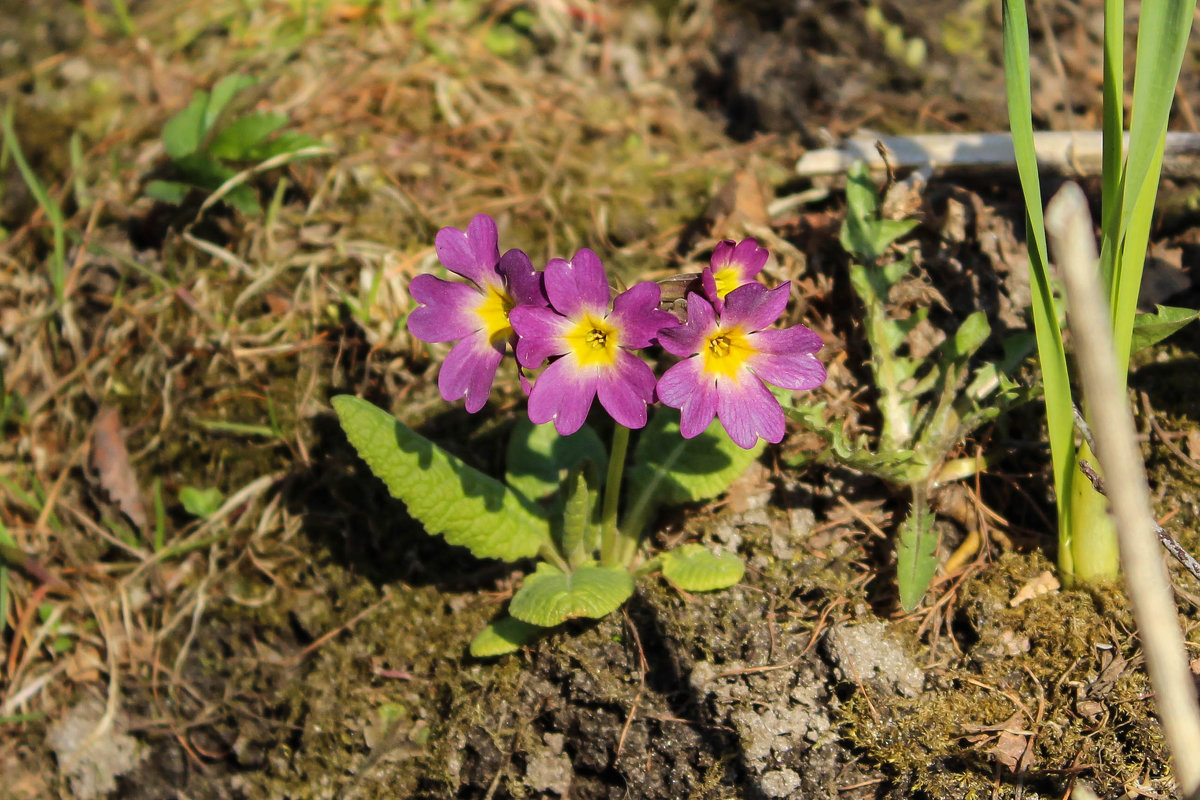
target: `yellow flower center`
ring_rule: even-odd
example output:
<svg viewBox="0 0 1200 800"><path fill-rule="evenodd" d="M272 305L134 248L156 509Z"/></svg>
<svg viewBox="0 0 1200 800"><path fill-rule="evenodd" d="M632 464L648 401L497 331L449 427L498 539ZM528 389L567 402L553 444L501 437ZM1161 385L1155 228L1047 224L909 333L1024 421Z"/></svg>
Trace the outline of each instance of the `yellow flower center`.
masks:
<svg viewBox="0 0 1200 800"><path fill-rule="evenodd" d="M609 365L614 363L618 346L618 330L605 320L586 312L564 337L571 352L575 354L580 366Z"/></svg>
<svg viewBox="0 0 1200 800"><path fill-rule="evenodd" d="M509 321L508 314L516 304L508 294L498 287L489 284L485 287L483 297L475 310L491 343L496 344L510 339L514 333Z"/></svg>
<svg viewBox="0 0 1200 800"><path fill-rule="evenodd" d="M718 329L707 336L700 353L703 361L703 372L710 374L723 375L736 381L740 376L747 359L758 352L752 345L747 337L738 326L731 329Z"/></svg>
<svg viewBox="0 0 1200 800"><path fill-rule="evenodd" d="M713 272L717 295L720 299L724 299L727 294L740 286L740 273L736 268L728 267Z"/></svg>

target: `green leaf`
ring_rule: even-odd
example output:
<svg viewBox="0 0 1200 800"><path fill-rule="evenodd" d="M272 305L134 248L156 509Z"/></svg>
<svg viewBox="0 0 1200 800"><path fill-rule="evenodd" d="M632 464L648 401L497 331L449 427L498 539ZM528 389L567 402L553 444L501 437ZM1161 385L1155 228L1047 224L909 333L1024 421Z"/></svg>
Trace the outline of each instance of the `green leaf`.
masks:
<svg viewBox="0 0 1200 800"><path fill-rule="evenodd" d="M216 512L220 507L223 501L223 493L215 487L206 489L190 486L184 486L179 493L179 499L184 508L188 513L198 517L205 518Z"/></svg>
<svg viewBox="0 0 1200 800"><path fill-rule="evenodd" d="M410 514L432 535L441 535L452 544L465 546L478 557L512 561L536 555L543 546L552 546L547 520L533 508L533 504L517 492L463 463L369 402L349 395L334 396L332 403L349 441L372 472L384 482L392 496L404 502Z"/></svg>
<svg viewBox="0 0 1200 800"><path fill-rule="evenodd" d="M153 180L146 184L145 191L146 195L154 199L173 205L181 205L194 187L189 184L177 181Z"/></svg>
<svg viewBox="0 0 1200 800"><path fill-rule="evenodd" d="M236 171L205 155L194 154L177 159L173 165L178 175L183 181L207 192L212 192L235 175Z"/></svg>
<svg viewBox="0 0 1200 800"><path fill-rule="evenodd" d="M924 498L915 493L910 513L898 529L897 556L897 578L902 608L907 612L914 610L920 602L931 581L937 566L936 548L938 539L932 530L934 518L925 504Z"/></svg>
<svg viewBox="0 0 1200 800"><path fill-rule="evenodd" d="M247 159L261 162L285 153L295 153L306 148L321 147L323 146L321 141L305 133L294 131L284 131L269 141L265 142L250 149L247 154ZM305 157L315 157L321 153L313 153Z"/></svg>
<svg viewBox="0 0 1200 800"><path fill-rule="evenodd" d="M598 540L598 528L595 519L597 492L590 490L587 462L584 462L571 471L566 480L566 497L561 522L560 553L572 567L577 566L592 554Z"/></svg>
<svg viewBox="0 0 1200 800"><path fill-rule="evenodd" d="M207 134L216 123L220 115L232 98L245 89L258 83L257 79L244 75L230 75L222 79L213 87L211 97L206 106L202 120L203 133Z"/></svg>
<svg viewBox="0 0 1200 800"><path fill-rule="evenodd" d="M242 117L223 127L213 139L208 149L209 154L215 158L236 161L251 160L254 149L262 145L268 137L287 124L288 119L286 115L279 113L259 113Z"/></svg>
<svg viewBox="0 0 1200 800"><path fill-rule="evenodd" d="M679 412L660 408L654 413L639 439L634 454L634 464L631 474L632 485L645 487L658 480L656 500L661 504L677 504L700 501L718 496L730 486L762 452L763 444L761 440L750 450L743 450L729 438L717 419L703 433L691 439L682 438L679 428Z"/></svg>
<svg viewBox="0 0 1200 800"><path fill-rule="evenodd" d="M1200 316L1200 310L1157 305L1154 313L1138 314L1135 320L1131 343L1131 352L1136 352L1160 342Z"/></svg>
<svg viewBox="0 0 1200 800"><path fill-rule="evenodd" d="M945 351L948 357L955 360L965 360L971 357L982 345L990 334L990 326L985 312L981 310L971 314L960 324L953 337L946 342Z"/></svg>
<svg viewBox="0 0 1200 800"><path fill-rule="evenodd" d="M583 566L570 573L565 573L546 562L540 562L535 572L527 578L510 603L509 611L514 617L530 624L549 627L574 618L601 618L620 607L634 591L633 576L622 566Z"/></svg>
<svg viewBox="0 0 1200 800"><path fill-rule="evenodd" d="M547 628L527 623L510 616L506 616L486 626L474 637L469 647L470 655L477 658L492 658L514 652L545 633Z"/></svg>
<svg viewBox="0 0 1200 800"><path fill-rule="evenodd" d="M745 570L744 561L734 553L715 553L701 545L692 543L659 555L663 575L681 590L692 592L704 592L727 588L736 584L742 579Z"/></svg>
<svg viewBox="0 0 1200 800"><path fill-rule="evenodd" d="M1049 270L1036 151L1033 137L1028 24L1024 0L1002 0L1004 66L1008 111L1019 178L1025 203L1027 248L1029 257L1032 300L1031 308L1044 390L1048 437L1051 451L1060 536L1059 555L1069 552L1062 539L1071 528L1069 504L1070 488L1075 478L1073 400L1058 312Z"/></svg>
<svg viewBox="0 0 1200 800"><path fill-rule="evenodd" d="M243 184L233 188L223 196L222 201L227 203L244 216L251 217L256 217L263 213L257 193L250 186Z"/></svg>
<svg viewBox="0 0 1200 800"><path fill-rule="evenodd" d="M591 460L603 472L607 465L607 450L596 432L586 424L577 433L563 437L556 432L552 422L537 426L522 417L509 436L505 481L530 499L541 500L558 490L564 477L570 469L585 459Z"/></svg>
<svg viewBox="0 0 1200 800"><path fill-rule="evenodd" d="M864 162L858 160L848 169L846 190L847 212L839 238L844 249L863 264L872 265L884 254L890 244L913 230L919 224L914 220L890 220L878 218L878 202L877 189Z"/></svg>
<svg viewBox="0 0 1200 800"><path fill-rule="evenodd" d="M197 152L207 130L204 123L205 111L210 102L208 93L201 90L194 93L188 106L168 120L163 129L162 136L164 147L171 158L175 160L192 155Z"/></svg>

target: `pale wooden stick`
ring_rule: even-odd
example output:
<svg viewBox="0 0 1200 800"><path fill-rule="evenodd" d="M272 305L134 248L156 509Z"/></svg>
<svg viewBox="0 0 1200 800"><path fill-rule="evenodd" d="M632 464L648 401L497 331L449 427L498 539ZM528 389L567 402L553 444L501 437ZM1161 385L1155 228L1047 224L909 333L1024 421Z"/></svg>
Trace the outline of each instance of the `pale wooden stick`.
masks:
<svg viewBox="0 0 1200 800"><path fill-rule="evenodd" d="M1087 405L1092 417L1092 427L1117 527L1121 560L1165 737L1173 753L1180 797L1193 798L1200 789L1200 713L1168 575L1153 534L1154 524L1147 481L1131 415L1117 369L1107 305L1098 282L1097 255L1091 217L1082 191L1076 184L1068 183L1055 196L1046 209L1045 222L1051 245L1064 277L1070 322Z"/></svg>
<svg viewBox="0 0 1200 800"><path fill-rule="evenodd" d="M875 144L880 141L888 153L888 160L894 169L904 171L926 167L938 172L1006 169L1016 167L1011 135L1004 133L970 133L966 134L930 134L906 136L858 137L846 141L841 147L809 151L797 162L796 171L804 177L844 173L854 161L863 160L872 171L885 171L886 165ZM1034 133L1035 152L1040 166L1067 176L1099 175L1101 171L1102 137L1099 131L1073 132L1050 131ZM1200 173L1200 134L1184 132L1168 132L1165 146L1163 174L1168 177L1195 176Z"/></svg>

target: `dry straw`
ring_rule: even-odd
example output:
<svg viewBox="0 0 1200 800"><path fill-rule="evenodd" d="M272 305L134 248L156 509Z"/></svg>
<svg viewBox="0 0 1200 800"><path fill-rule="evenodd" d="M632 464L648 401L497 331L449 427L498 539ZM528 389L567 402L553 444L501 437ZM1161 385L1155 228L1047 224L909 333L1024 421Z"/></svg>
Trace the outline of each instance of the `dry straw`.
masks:
<svg viewBox="0 0 1200 800"><path fill-rule="evenodd" d="M1091 415L1099 458L1117 526L1120 556L1165 735L1174 755L1178 789L1181 797L1194 798L1200 793L1200 715L1170 582L1154 533L1154 520L1143 462L1136 441L1132 417L1121 388L1107 308L1098 279L1098 259L1091 221L1084 195L1077 185L1069 182L1048 204L1045 227L1065 281L1069 315L1086 402Z"/></svg>

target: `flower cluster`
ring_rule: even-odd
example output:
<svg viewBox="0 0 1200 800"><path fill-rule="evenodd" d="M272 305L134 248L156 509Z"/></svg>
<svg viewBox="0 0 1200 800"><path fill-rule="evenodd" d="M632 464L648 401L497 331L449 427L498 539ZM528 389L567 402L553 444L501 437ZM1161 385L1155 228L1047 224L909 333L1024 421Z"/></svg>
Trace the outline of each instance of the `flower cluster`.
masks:
<svg viewBox="0 0 1200 800"><path fill-rule="evenodd" d="M681 410L681 434L688 439L700 434L717 418L737 445L752 448L758 439L779 443L785 432L783 411L766 384L793 390L810 390L823 382L827 373L814 354L821 348L821 339L807 327L773 328L787 306L789 285L769 289L756 280L770 255L752 239L720 242L700 280L701 292L688 292L686 322L659 308L661 295L659 284L644 281L613 297L601 259L590 249L580 249L570 261L555 257L539 272L522 250L499 251L495 221L480 214L463 230L447 227L438 232L434 245L441 263L467 283L420 274L409 287L418 307L409 315L409 332L425 342L455 342L438 375L439 391L448 402L463 398L468 412L479 411L487 401L498 366L511 347L522 370L540 371L531 386L522 371L522 383L529 395L528 414L533 423L553 422L558 433L568 435L580 429L596 399L615 422L632 429L645 426L649 406L657 400ZM679 360L660 377L635 352L657 344Z"/></svg>

